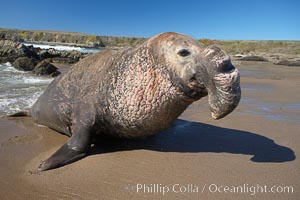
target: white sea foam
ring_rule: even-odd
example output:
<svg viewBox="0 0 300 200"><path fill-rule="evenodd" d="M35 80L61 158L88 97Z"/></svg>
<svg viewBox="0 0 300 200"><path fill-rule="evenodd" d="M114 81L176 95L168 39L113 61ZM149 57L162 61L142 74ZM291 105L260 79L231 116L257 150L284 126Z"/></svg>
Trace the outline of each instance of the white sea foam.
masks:
<svg viewBox="0 0 300 200"><path fill-rule="evenodd" d="M24 77L22 78L24 83L30 84L35 83L49 83L54 79L52 78L47 78L37 77L33 77L27 76L29 77Z"/></svg>
<svg viewBox="0 0 300 200"><path fill-rule="evenodd" d="M12 64L10 62L6 62L6 63L3 64L10 67L12 67ZM1 64L0 63L0 65L1 65Z"/></svg>
<svg viewBox="0 0 300 200"><path fill-rule="evenodd" d="M20 111L25 110L29 110L34 103L43 92L41 91L30 94L22 96L24 97L14 98L9 97L1 98L0 105L0 115L5 115L14 113Z"/></svg>
<svg viewBox="0 0 300 200"><path fill-rule="evenodd" d="M21 110L25 110L30 108L37 99L43 92L47 86L54 78L48 78L35 76L30 73L22 71L17 70L12 67L10 63L6 63L4 64L0 64L0 115L5 115L13 113Z"/></svg>
<svg viewBox="0 0 300 200"><path fill-rule="evenodd" d="M12 72L23 73L27 73L24 71L18 70L12 66L8 66L4 68L3 71L10 72L8 71Z"/></svg>
<svg viewBox="0 0 300 200"><path fill-rule="evenodd" d="M44 49L49 49L51 48L62 51L63 50L67 51L71 51L76 50L83 53L95 53L100 51L99 49L91 48L86 48L71 46L55 45L39 44L28 43L24 43L24 45L29 46L33 45L32 46L34 47Z"/></svg>

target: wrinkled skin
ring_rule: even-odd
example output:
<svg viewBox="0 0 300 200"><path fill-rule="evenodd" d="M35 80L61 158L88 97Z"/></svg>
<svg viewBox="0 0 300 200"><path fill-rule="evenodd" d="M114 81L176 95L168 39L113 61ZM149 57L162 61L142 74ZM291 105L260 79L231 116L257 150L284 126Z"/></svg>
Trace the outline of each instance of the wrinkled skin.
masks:
<svg viewBox="0 0 300 200"><path fill-rule="evenodd" d="M93 134L107 134L119 137L131 138L152 135L168 128L190 104L207 95L209 96L209 106L213 119L220 119L233 111L239 102L241 95L238 70L231 64L229 56L216 46L204 47L195 40L187 36L175 33L163 33L149 39L139 46L119 51L108 50L90 56L76 64L71 70L55 79L32 107L31 114L35 122L41 124L70 136L68 142L64 145L48 159L40 165L39 170L46 170L62 166L80 159L85 156L91 145L91 138Z"/></svg>

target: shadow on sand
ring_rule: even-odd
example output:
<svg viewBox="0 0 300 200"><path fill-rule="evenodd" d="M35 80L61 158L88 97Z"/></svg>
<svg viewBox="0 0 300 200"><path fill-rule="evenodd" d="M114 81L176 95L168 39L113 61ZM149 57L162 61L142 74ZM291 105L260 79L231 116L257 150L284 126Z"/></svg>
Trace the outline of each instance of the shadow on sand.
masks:
<svg viewBox="0 0 300 200"><path fill-rule="evenodd" d="M257 162L283 162L292 161L296 159L294 152L290 148L278 145L272 140L266 137L254 133L238 130L223 128L207 124L196 122L191 122L183 120L177 120L171 128L161 133L146 139L128 139L106 138L98 138L90 152L90 155L96 154L130 150L146 149L155 151L168 152L213 152L217 153L221 152L237 154L253 155L250 161Z"/></svg>

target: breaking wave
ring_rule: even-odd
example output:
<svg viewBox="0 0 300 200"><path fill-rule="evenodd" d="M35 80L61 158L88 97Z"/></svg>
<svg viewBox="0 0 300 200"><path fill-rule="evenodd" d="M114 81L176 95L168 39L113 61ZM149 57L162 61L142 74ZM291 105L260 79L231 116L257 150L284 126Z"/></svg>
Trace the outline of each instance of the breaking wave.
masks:
<svg viewBox="0 0 300 200"><path fill-rule="evenodd" d="M29 109L46 88L51 82L54 78L48 78L35 76L28 72L21 71L17 70L13 67L12 67L10 63L6 63L4 64L0 64L0 116L5 116L3 115L11 114L18 111Z"/></svg>
<svg viewBox="0 0 300 200"><path fill-rule="evenodd" d="M33 45L32 46L34 47L44 49L49 49L51 48L62 51L63 50L67 51L71 51L76 50L83 53L95 53L100 51L100 49L92 48L87 48L71 46L57 45L38 44L28 43L24 43L24 45L29 46Z"/></svg>

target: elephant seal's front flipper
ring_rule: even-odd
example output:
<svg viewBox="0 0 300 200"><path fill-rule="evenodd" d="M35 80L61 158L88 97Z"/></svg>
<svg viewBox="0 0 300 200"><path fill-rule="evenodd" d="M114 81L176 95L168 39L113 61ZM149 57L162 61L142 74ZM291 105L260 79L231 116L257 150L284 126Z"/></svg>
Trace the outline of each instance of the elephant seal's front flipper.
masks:
<svg viewBox="0 0 300 200"><path fill-rule="evenodd" d="M72 149L72 147L66 143L59 149L49 158L41 163L38 169L38 170L43 171L49 170L52 169L57 168L76 161L79 160L87 155L87 152L85 151L77 150Z"/></svg>
<svg viewBox="0 0 300 200"><path fill-rule="evenodd" d="M72 122L75 124L70 128L71 135L72 135L68 142L61 147L49 158L41 163L38 169L41 171L45 171L50 169L57 168L76 161L81 159L86 156L90 148L90 144L91 128L91 124L92 120L88 120L88 119L86 116L84 121L81 120ZM83 117L82 115L84 114L84 110L79 114L78 114L76 119L78 119L78 117Z"/></svg>

